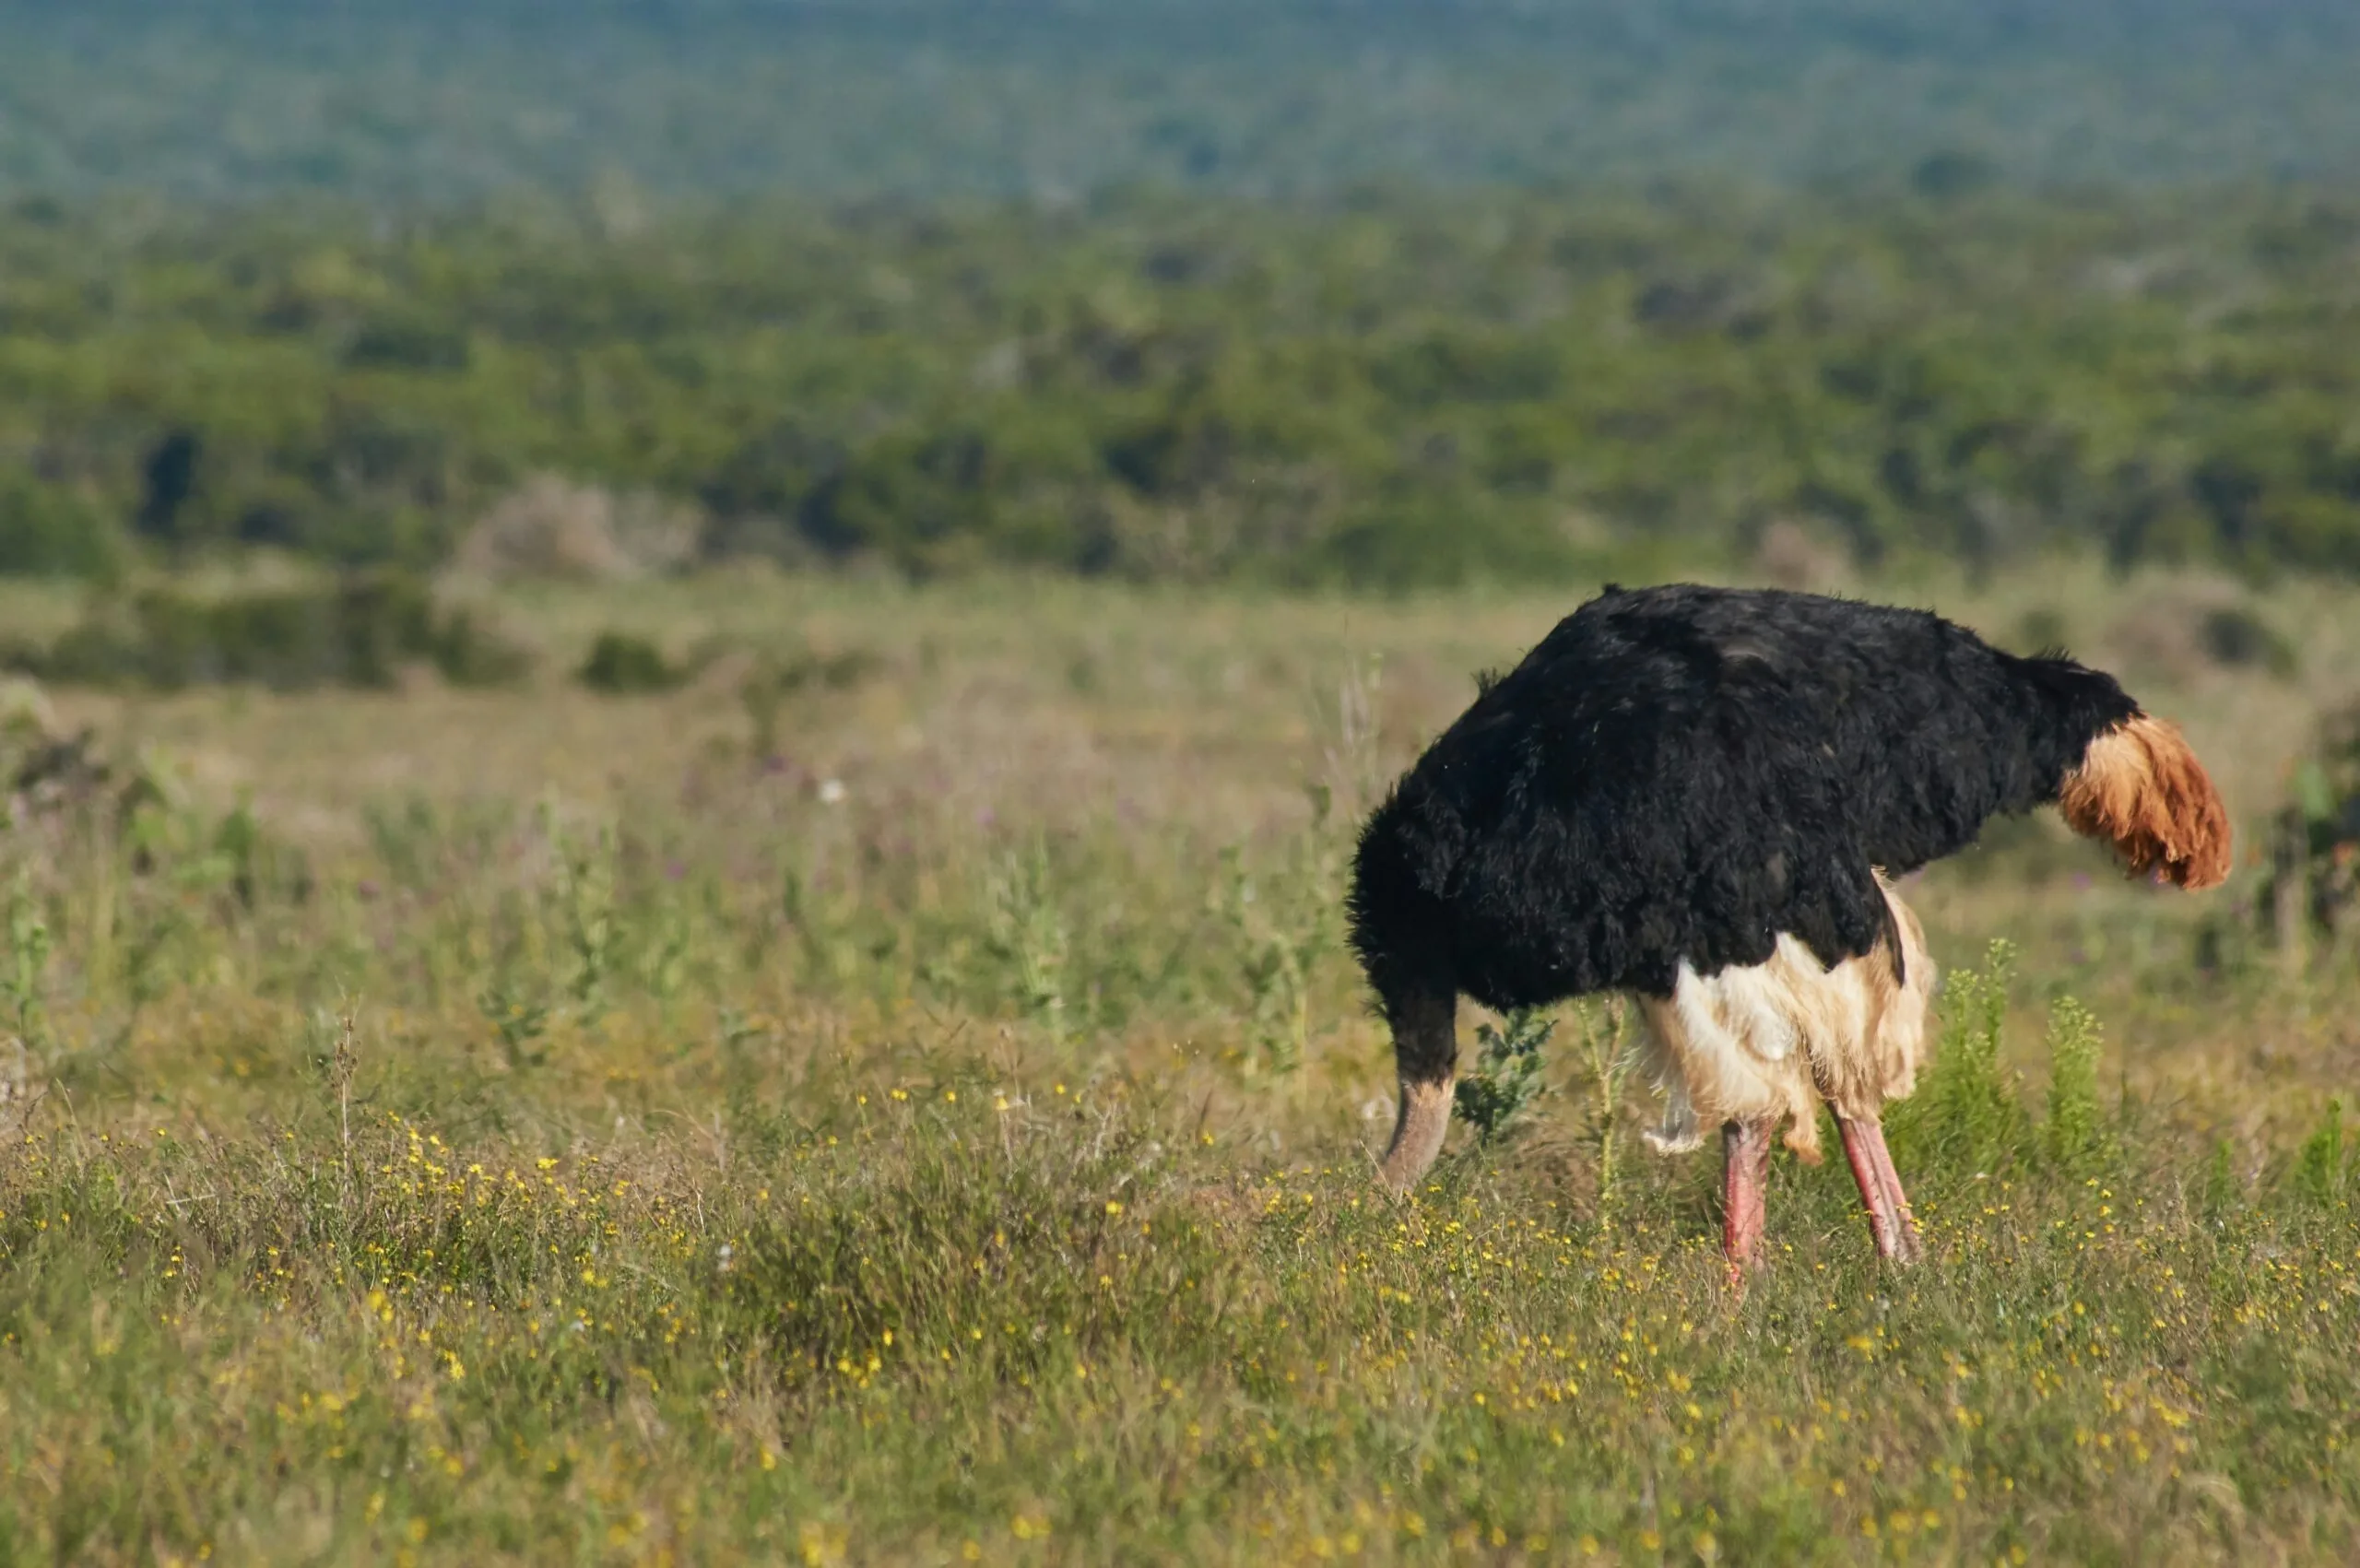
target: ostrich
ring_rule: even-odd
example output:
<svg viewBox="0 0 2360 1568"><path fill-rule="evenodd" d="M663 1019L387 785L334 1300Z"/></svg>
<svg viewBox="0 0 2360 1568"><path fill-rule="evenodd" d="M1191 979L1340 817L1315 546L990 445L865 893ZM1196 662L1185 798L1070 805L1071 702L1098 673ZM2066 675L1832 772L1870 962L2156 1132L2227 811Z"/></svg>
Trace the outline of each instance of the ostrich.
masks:
<svg viewBox="0 0 2360 1568"><path fill-rule="evenodd" d="M2199 890L2223 881L2230 867L2230 824L2209 777L2176 727L2146 714L2112 678L2058 654L2019 658L1931 614L1789 592L1612 585L1563 621L1508 675L1484 680L1476 701L1425 752L1363 826L1348 903L1352 942L1393 1034L1399 1084L1398 1120L1380 1173L1405 1191L1430 1169L1449 1127L1460 994L1503 1010L1610 990L1634 994L1646 1026L1644 1065L1666 1104L1654 1148L1684 1152L1720 1123L1725 1150L1724 1248L1733 1267L1752 1264L1762 1239L1771 1133L1816 1163L1821 1100L1831 1107L1882 1257L1913 1262L1920 1242L1880 1126L1883 1102L1911 1092L1934 975L1919 925L1891 880L1971 844L1987 818L2054 803L2077 832L2111 842L2130 870Z"/></svg>

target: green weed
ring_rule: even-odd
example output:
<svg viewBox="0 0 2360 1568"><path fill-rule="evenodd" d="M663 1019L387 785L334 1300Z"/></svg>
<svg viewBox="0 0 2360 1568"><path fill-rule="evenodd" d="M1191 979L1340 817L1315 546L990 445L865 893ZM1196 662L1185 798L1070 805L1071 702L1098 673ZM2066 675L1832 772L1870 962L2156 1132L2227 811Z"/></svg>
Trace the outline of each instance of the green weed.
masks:
<svg viewBox="0 0 2360 1568"><path fill-rule="evenodd" d="M2083 1173L2106 1157L2106 1138L2098 1095L2097 1070L2102 1040L2098 1022L2086 1008L2071 997L2061 997L2052 1006L2047 1038L2051 1072L2043 1132L2047 1154L2062 1170Z"/></svg>
<svg viewBox="0 0 2360 1568"><path fill-rule="evenodd" d="M1458 1080L1453 1108L1457 1117L1472 1126L1483 1143L1493 1143L1530 1112L1545 1091L1542 1050L1555 1031L1555 1022L1541 1009L1526 1009L1508 1015L1502 1027L1484 1020L1476 1024L1477 1065Z"/></svg>

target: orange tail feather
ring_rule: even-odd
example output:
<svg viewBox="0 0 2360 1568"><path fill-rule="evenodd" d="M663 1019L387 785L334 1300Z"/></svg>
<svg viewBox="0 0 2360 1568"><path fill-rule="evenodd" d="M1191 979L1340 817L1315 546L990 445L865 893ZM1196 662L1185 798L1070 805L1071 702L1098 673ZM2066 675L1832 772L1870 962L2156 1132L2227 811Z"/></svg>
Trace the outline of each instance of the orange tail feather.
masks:
<svg viewBox="0 0 2360 1568"><path fill-rule="evenodd" d="M2207 889L2224 881L2232 867L2232 831L2227 812L2207 772L2176 725L2142 714L2092 741L2080 765L2067 775L2058 801L2061 814L2078 834L2111 842L2131 874L2142 877L2159 868L2175 885L2190 890Z"/></svg>

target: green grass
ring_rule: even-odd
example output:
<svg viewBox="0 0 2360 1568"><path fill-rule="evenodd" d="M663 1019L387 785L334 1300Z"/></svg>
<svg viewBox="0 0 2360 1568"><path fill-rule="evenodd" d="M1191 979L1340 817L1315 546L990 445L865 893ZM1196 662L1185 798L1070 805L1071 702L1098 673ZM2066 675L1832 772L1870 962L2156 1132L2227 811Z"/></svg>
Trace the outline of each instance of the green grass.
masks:
<svg viewBox="0 0 2360 1568"><path fill-rule="evenodd" d="M740 582L509 601L510 629L555 654L527 691L60 697L59 726L94 723L119 772L82 804L29 799L4 848L12 886L0 1126L0 1561L141 1562L1966 1562L2349 1561L2360 1548L2356 1157L2329 1095L2348 1086L2349 967L2192 969L2196 924L2235 910L2115 883L2094 855L2015 838L1906 890L1952 973L1937 1064L1892 1125L1932 1263L1881 1273L1842 1163L1774 1170L1768 1272L1737 1291L1717 1257L1714 1163L1645 1155L1595 1010L1563 1009L1526 1114L1397 1203L1370 1180L1390 1075L1331 916L1350 825L1370 790L1562 605L1479 598L1382 607L989 585L926 593L850 583ZM2250 820L2329 693L2240 670L2141 668L2132 689L2186 722ZM678 648L711 635L773 642L660 696L597 697L568 677L608 629ZM2165 585L2058 576L1946 606L1994 627L2057 596L2092 657ZM740 700L764 661L858 652L863 675ZM2327 595L2283 607L2321 668L2351 607Z"/></svg>

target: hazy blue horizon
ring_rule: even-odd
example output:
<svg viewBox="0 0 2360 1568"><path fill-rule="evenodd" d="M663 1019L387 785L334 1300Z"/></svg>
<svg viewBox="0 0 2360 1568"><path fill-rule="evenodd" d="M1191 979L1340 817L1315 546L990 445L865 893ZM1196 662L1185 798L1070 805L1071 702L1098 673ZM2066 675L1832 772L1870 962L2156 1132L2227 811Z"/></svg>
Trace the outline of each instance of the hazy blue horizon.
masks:
<svg viewBox="0 0 2360 1568"><path fill-rule="evenodd" d="M1410 4L881 0L605 0L320 5L284 0L102 0L73 6L0 1L0 194L66 196L135 189L200 201L324 192L372 200L447 202L519 186L572 189L625 181L655 195L777 192L816 196L1072 195L1143 182L1286 198L1372 182L1579 183L1700 176L1771 184L1890 180L1934 161L1934 178L1989 177L2032 184L2352 179L2360 161L2360 7L2306 0L2088 0L2071 6L1853 0Z"/></svg>

